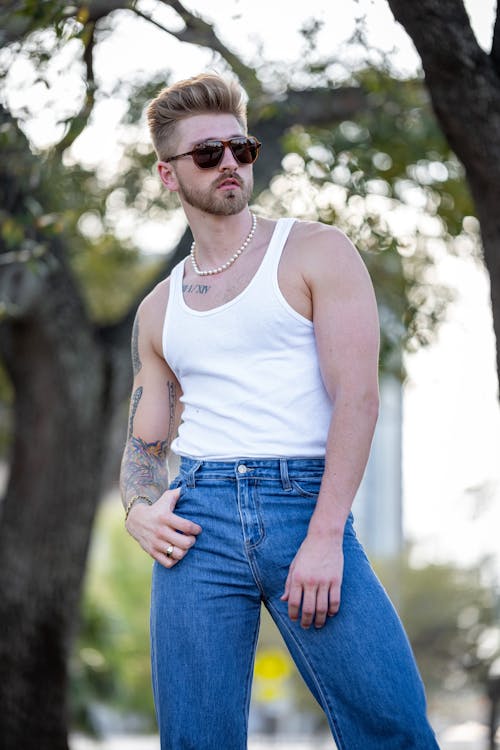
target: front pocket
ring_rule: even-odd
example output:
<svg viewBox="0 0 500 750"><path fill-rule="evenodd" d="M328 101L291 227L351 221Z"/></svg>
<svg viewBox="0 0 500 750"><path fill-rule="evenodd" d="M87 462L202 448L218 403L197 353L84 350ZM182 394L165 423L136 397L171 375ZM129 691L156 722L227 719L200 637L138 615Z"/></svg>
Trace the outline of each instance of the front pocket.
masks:
<svg viewBox="0 0 500 750"><path fill-rule="evenodd" d="M293 490L303 497L310 498L314 498L318 496L321 483L321 477L317 478L299 478L298 480L290 479Z"/></svg>

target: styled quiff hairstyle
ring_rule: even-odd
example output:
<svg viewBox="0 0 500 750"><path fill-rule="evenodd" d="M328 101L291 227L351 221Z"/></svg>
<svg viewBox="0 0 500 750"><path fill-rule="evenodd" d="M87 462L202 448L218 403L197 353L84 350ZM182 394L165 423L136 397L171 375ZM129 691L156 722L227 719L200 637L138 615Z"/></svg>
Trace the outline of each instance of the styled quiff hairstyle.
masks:
<svg viewBox="0 0 500 750"><path fill-rule="evenodd" d="M243 89L236 82L224 79L217 74L205 73L188 79L180 81L168 87L163 88L155 99L151 101L147 109L147 118L151 136L158 159L161 161L172 155L170 150L177 123L188 116L210 113L230 114L234 116L245 132L247 127L246 106Z"/></svg>

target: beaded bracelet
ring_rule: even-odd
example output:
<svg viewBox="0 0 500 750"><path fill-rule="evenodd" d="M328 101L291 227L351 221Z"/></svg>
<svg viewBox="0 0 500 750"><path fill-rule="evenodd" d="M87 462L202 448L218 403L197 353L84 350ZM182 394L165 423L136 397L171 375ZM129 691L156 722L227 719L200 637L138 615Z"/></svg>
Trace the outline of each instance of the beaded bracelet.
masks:
<svg viewBox="0 0 500 750"><path fill-rule="evenodd" d="M137 501L141 500L146 502L150 507L153 503L147 496L141 495L134 495L130 500L126 508L125 515L125 521L127 520L130 512L133 506Z"/></svg>

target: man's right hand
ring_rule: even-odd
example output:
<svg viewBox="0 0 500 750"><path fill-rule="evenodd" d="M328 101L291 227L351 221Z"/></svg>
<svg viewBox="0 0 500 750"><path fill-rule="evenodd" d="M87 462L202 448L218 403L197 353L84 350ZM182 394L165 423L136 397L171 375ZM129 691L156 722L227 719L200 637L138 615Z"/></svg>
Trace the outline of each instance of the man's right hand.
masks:
<svg viewBox="0 0 500 750"><path fill-rule="evenodd" d="M126 529L138 542L147 553L166 568L171 568L183 558L194 544L197 536L202 530L199 525L173 513L180 494L180 488L172 490L166 490L153 505L149 506L145 503L136 503L131 509L126 522Z"/></svg>

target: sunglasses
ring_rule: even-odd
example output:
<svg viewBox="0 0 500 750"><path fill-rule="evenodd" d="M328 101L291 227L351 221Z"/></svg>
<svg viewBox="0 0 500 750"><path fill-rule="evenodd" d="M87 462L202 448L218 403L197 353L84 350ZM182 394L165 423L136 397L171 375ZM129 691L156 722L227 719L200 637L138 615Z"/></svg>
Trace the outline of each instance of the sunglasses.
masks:
<svg viewBox="0 0 500 750"><path fill-rule="evenodd" d="M229 147L234 158L241 164L253 164L256 160L258 156L261 144L254 136L241 136L232 138L228 140L208 140L198 145L191 151L165 158L166 163L187 156L192 156L194 164L201 169L210 169L218 166L223 157L226 147Z"/></svg>

